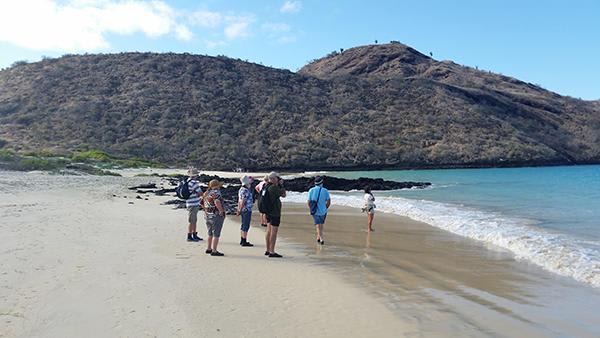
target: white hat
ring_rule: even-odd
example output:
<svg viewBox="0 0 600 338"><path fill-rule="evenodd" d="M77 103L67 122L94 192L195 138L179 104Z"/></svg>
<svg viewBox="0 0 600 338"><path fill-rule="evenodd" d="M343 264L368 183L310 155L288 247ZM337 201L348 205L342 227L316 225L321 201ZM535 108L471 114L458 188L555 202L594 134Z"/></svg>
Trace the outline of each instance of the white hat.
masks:
<svg viewBox="0 0 600 338"><path fill-rule="evenodd" d="M247 186L245 185L250 185L252 182L253 181L252 178L246 175L245 175L241 177L240 180L242 184L242 185Z"/></svg>
<svg viewBox="0 0 600 338"><path fill-rule="evenodd" d="M194 168L195 167L190 167L188 170L188 175L191 176L195 176L199 175L199 173L198 169Z"/></svg>

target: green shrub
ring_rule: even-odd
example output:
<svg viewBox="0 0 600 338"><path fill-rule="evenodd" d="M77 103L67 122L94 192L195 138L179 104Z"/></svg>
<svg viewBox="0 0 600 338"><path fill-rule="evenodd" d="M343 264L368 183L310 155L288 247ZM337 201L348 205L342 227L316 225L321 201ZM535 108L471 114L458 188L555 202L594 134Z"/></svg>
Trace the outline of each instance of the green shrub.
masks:
<svg viewBox="0 0 600 338"><path fill-rule="evenodd" d="M90 151L79 152L73 155L72 160L76 162L92 162L96 161L101 162L107 162L111 160L112 158L110 155L105 152L97 150L88 150Z"/></svg>
<svg viewBox="0 0 600 338"><path fill-rule="evenodd" d="M5 161L10 161L14 160L15 156L15 154L13 151L5 149L0 149L0 160Z"/></svg>
<svg viewBox="0 0 600 338"><path fill-rule="evenodd" d="M50 161L50 160L32 157L28 157L26 158L21 158L18 163L18 170L54 170L58 169L61 165L55 161Z"/></svg>

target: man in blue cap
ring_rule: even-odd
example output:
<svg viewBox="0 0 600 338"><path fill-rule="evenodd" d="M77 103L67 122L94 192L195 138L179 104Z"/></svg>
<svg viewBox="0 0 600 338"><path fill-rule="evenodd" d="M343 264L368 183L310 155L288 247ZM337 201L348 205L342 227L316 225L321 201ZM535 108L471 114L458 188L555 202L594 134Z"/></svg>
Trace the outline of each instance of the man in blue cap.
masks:
<svg viewBox="0 0 600 338"><path fill-rule="evenodd" d="M331 201L329 191L323 187L323 177L317 176L314 180L315 186L308 191L308 207L313 218L317 234L317 242L322 245L324 244L323 233L323 227L327 214L328 208L330 207Z"/></svg>

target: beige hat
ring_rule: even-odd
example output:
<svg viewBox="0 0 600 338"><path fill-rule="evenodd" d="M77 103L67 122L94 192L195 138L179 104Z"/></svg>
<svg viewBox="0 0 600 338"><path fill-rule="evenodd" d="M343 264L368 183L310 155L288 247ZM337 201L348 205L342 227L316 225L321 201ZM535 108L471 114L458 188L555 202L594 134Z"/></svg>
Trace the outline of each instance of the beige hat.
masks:
<svg viewBox="0 0 600 338"><path fill-rule="evenodd" d="M269 173L268 176L270 179L279 178L280 178L280 175L276 172L272 171L274 172Z"/></svg>
<svg viewBox="0 0 600 338"><path fill-rule="evenodd" d="M210 181L208 185L210 189L213 189L222 187L224 183L215 179L214 179Z"/></svg>
<svg viewBox="0 0 600 338"><path fill-rule="evenodd" d="M194 168L195 167L190 167L187 172L189 176L195 176L199 175L199 173L198 169Z"/></svg>

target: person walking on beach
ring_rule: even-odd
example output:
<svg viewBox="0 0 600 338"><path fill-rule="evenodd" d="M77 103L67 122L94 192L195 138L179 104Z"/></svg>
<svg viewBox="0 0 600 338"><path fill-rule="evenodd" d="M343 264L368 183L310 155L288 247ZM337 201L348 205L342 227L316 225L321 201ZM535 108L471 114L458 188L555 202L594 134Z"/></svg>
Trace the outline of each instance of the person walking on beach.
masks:
<svg viewBox="0 0 600 338"><path fill-rule="evenodd" d="M190 194L189 198L186 199L186 207L188 211L188 227L187 242L197 242L203 239L197 236L197 216L199 211L200 205L200 198L202 195L202 190L199 183L197 179L200 172L195 168L190 168L188 171L189 178L186 183L187 183Z"/></svg>
<svg viewBox="0 0 600 338"><path fill-rule="evenodd" d="M308 207L313 218L316 229L317 237L317 243L324 245L323 233L323 229L329 206L330 208L331 201L329 191L323 187L323 177L317 176L314 182L315 186L308 191Z"/></svg>
<svg viewBox="0 0 600 338"><path fill-rule="evenodd" d="M218 246L219 240L225 217L225 211L223 205L223 198L220 189L224 183L214 179L209 182L208 190L204 193L203 204L207 229L208 233L206 254L210 254L212 256L224 256L224 254L218 251Z"/></svg>
<svg viewBox="0 0 600 338"><path fill-rule="evenodd" d="M251 218L252 214L253 200L253 195L251 190L252 178L248 176L243 176L240 180L242 184L239 190L238 195L238 200L237 215L241 216L241 234L240 245L244 247L250 247L255 246L247 241L247 237L250 226Z"/></svg>
<svg viewBox="0 0 600 338"><path fill-rule="evenodd" d="M255 191L258 193L256 194L260 194L264 185L268 184L269 180L269 175L266 175L263 180L263 181L257 184L255 188ZM262 213L260 213L261 221L261 226L266 227L267 225L266 214Z"/></svg>
<svg viewBox="0 0 600 338"><path fill-rule="evenodd" d="M368 231L370 232L374 231L372 224L376 207L374 201L375 203L375 198L372 193L370 187L366 187L364 191L365 192L364 199L365 204L362 210L367 213L368 221Z"/></svg>
<svg viewBox="0 0 600 338"><path fill-rule="evenodd" d="M275 252L275 246L281 219L281 204L280 197L286 197L286 192L283 186L283 180L276 172L272 172L268 175L269 179L267 187L261 191L261 203L265 203L266 207L266 211L267 229L265 237L266 241L266 250L265 255L272 258L281 258L282 256Z"/></svg>

